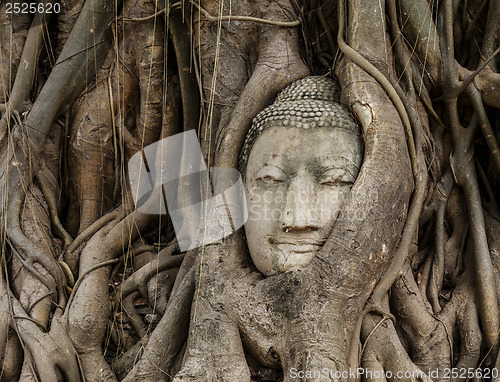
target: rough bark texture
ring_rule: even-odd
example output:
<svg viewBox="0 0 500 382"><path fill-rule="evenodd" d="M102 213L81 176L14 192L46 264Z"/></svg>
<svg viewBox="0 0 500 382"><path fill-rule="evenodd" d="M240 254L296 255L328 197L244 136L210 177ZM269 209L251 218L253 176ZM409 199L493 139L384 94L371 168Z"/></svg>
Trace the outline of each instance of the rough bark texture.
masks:
<svg viewBox="0 0 500 382"><path fill-rule="evenodd" d="M367 1L303 0L183 1L175 4L150 0L62 0L59 14L14 13L14 0L0 3L0 147L1 261L0 284L0 379L7 381L256 381L408 381L481 380L499 380L491 368L500 368L498 352L500 252L500 140L499 1ZM127 162L135 153L162 138L195 129L207 167L237 167L239 155L253 118L286 86L310 74L337 77L341 86L341 98L363 130L364 163L326 243L307 267L265 278L252 264L243 228L218 242L181 253L169 215L147 215L135 209ZM193 179L182 178L177 196L184 203L192 202ZM219 179L213 191L220 193L233 184L230 179ZM348 374L359 366L372 375ZM159 151L150 166L163 161ZM457 367L458 375L445 371Z"/></svg>

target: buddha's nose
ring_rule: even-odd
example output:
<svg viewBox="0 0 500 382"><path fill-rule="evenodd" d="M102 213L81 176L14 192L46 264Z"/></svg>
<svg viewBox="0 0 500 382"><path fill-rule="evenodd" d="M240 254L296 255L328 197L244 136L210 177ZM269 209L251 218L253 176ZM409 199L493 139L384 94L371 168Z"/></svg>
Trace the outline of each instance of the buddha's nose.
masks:
<svg viewBox="0 0 500 382"><path fill-rule="evenodd" d="M308 174L300 173L291 179L286 195L284 210L282 211L280 224L282 230L286 232L300 230L316 230L320 228L319 225L317 199L314 179Z"/></svg>

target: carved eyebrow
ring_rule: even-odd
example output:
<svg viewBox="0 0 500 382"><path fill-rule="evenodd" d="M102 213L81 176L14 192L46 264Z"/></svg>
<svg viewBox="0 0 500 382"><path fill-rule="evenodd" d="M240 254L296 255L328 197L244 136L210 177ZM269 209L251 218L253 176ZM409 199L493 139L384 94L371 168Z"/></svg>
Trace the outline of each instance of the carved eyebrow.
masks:
<svg viewBox="0 0 500 382"><path fill-rule="evenodd" d="M324 162L320 164L320 161L316 159L313 161L316 163L322 168L326 171L326 170L335 169L342 169L346 167L351 168L353 168L359 171L359 167L351 159L344 156L336 155L337 156L328 157L326 161L327 163L325 166ZM339 158L344 160L344 163L340 166L335 164L329 165L328 162L333 160L340 159Z"/></svg>
<svg viewBox="0 0 500 382"><path fill-rule="evenodd" d="M277 182L282 182L286 180L287 176L285 172L278 167L271 164L268 164L263 166L254 173L255 180L268 181L271 179Z"/></svg>
<svg viewBox="0 0 500 382"><path fill-rule="evenodd" d="M254 171L254 176L256 176L264 169L268 167L272 167L276 168L285 174L284 168L283 170L280 166L279 166L275 164L267 162L265 162L265 163Z"/></svg>
<svg viewBox="0 0 500 382"><path fill-rule="evenodd" d="M356 178L359 173L360 168L356 163L352 161L348 161L346 164L346 172L347 172L355 178Z"/></svg>
<svg viewBox="0 0 500 382"><path fill-rule="evenodd" d="M340 158L344 159L344 164L340 165L328 165L320 164L322 171L321 173L322 175L327 172L333 170L340 170L344 172L338 177L340 178L346 175L348 175L355 179L359 173L359 166L355 163L347 158L343 156L335 156L327 159L336 159Z"/></svg>
<svg viewBox="0 0 500 382"><path fill-rule="evenodd" d="M345 180L347 175L347 179L354 178L355 178L353 174L347 168L343 167L332 167L334 166L327 168L321 173L320 178L321 179L326 176L327 177L332 177L332 176L336 179L341 180Z"/></svg>
<svg viewBox="0 0 500 382"><path fill-rule="evenodd" d="M265 162L263 166L259 168L259 171L262 167L263 168L267 166L272 166L276 167L282 171L285 172L285 170L281 167L278 165L273 163Z"/></svg>
<svg viewBox="0 0 500 382"><path fill-rule="evenodd" d="M332 169L342 169L344 170L344 174L342 176L347 174L353 177L353 178L357 178L357 176L359 173L359 167L355 164L351 162L341 168L335 167L330 168L329 170Z"/></svg>

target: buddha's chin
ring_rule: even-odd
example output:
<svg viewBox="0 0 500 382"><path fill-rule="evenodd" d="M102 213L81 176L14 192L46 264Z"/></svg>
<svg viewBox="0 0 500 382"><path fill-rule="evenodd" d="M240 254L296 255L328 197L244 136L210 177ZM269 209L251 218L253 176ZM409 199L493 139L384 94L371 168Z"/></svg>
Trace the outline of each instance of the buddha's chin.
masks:
<svg viewBox="0 0 500 382"><path fill-rule="evenodd" d="M256 266L265 276L271 276L290 271L300 269L308 265L315 256L317 252L317 248L312 248L308 252L305 247L298 250L285 250L285 248L277 249L273 248L273 252L266 254L261 254L258 259L253 259Z"/></svg>

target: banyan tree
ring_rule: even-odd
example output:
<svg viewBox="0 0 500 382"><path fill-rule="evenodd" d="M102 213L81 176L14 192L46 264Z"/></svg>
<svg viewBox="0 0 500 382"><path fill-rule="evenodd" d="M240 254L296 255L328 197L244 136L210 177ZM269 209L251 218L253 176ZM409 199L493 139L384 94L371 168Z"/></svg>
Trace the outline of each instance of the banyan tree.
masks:
<svg viewBox="0 0 500 382"><path fill-rule="evenodd" d="M215 0L55 0L19 1L0 1L0 168L1 236L0 307L0 381L348 381L490 381L499 380L500 214L500 2L496 0ZM189 209L180 228L176 207L199 205L198 215ZM154 179L175 167L177 176L161 185ZM243 185L245 197L233 199L225 191ZM247 221L243 227L231 213L234 202ZM142 180L153 180L153 188L137 197ZM182 171L198 160L203 165L189 177ZM210 241L214 228L226 233ZM212 210L211 199L224 201ZM192 234L201 240L187 244Z"/></svg>

